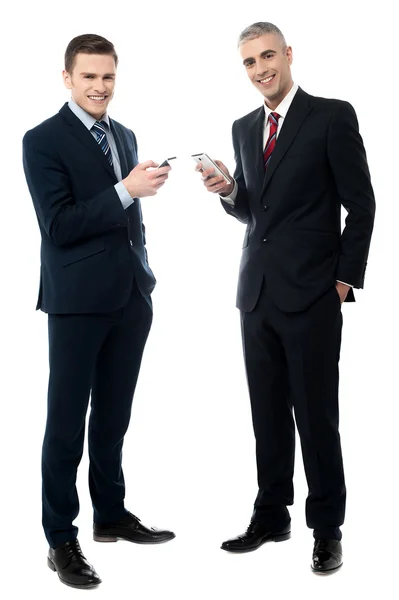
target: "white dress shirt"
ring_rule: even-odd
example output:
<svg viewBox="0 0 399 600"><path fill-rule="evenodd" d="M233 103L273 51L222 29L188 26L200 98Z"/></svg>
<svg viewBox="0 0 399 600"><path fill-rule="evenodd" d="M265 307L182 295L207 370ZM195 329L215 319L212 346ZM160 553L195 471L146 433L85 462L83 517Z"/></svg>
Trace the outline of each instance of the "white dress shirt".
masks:
<svg viewBox="0 0 399 600"><path fill-rule="evenodd" d="M108 116L106 112L101 119L107 125L105 126L107 139L110 147L113 163L113 168L118 182L114 187L125 210L135 201L130 195L122 181L121 182L122 176L119 156L115 140L111 130ZM68 104L71 111L75 114L96 140L97 138L95 133L92 128L96 120L96 119L79 106L71 96L71 98Z"/></svg>

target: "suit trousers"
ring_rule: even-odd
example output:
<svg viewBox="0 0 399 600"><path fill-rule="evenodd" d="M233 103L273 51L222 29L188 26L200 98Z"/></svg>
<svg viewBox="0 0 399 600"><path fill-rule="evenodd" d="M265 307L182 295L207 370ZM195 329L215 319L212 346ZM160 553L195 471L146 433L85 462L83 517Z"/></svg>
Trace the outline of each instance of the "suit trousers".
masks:
<svg viewBox="0 0 399 600"><path fill-rule="evenodd" d="M340 351L342 323L341 301L334 285L306 310L294 313L284 313L274 304L264 281L258 302L253 312L241 312L241 322L244 354L256 444L256 454L259 492L255 501L253 519L262 523L272 531L282 528L291 521L287 507L294 501L293 480L295 444L295 421L298 429L308 489L306 504L306 521L309 528L314 528L314 537L329 537L340 539L341 533L339 527L344 521L346 495L339 429L338 385L339 379L338 367Z"/></svg>
<svg viewBox="0 0 399 600"><path fill-rule="evenodd" d="M120 518L126 513L124 506L125 486L122 465L122 445L130 421L132 401L139 373L143 352L152 322L152 303L150 298L143 298L135 281L129 302L123 308L109 313L95 314L48 314L50 372L49 376L47 420L42 451L42 497L43 505L42 522L47 540L53 548L67 541L75 540L79 529L72 524L79 511L79 503L76 485L77 470L83 453L86 415L90 396L91 406L88 428L89 472L89 488L96 522L111 522Z"/></svg>

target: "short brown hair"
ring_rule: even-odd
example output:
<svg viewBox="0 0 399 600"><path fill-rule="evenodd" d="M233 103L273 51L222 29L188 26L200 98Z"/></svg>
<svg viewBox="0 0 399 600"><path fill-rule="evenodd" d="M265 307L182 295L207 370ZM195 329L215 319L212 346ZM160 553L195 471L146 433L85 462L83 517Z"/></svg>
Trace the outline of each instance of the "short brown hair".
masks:
<svg viewBox="0 0 399 600"><path fill-rule="evenodd" d="M65 70L69 73L71 73L73 69L76 56L79 53L89 54L112 55L115 61L116 67L118 63L118 58L113 44L104 37L94 34L85 34L76 37L71 40L68 45L65 54Z"/></svg>

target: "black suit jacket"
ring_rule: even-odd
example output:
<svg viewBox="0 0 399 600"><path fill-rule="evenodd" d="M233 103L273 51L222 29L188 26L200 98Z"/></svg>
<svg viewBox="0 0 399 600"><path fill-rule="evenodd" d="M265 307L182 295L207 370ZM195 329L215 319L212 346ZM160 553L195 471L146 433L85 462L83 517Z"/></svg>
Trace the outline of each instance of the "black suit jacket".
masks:
<svg viewBox="0 0 399 600"><path fill-rule="evenodd" d="M26 178L38 219L41 235L41 275L39 296L37 307L48 313L95 313L113 311L127 303L135 277L142 295L149 296L155 285L155 278L148 264L145 246L145 234L139 198L135 199L133 204L125 211L114 188L117 180L113 169L90 132L65 104L57 114L25 134L23 141L23 161ZM116 141L123 178L138 163L136 138L131 131L110 118L110 125Z"/></svg>
<svg viewBox="0 0 399 600"><path fill-rule="evenodd" d="M304 310L339 280L361 289L363 285L375 213L375 203L365 152L354 108L347 102L310 96L299 88L287 113L265 176L263 162L263 137L265 113L263 106L233 123L233 141L236 162L235 179L238 185L238 194L233 207L222 201L225 210L247 225L240 268L237 298L237 308L250 312L256 305L263 279L274 301L281 310L291 312ZM341 204L348 212L341 236ZM352 289L346 300L355 300Z"/></svg>

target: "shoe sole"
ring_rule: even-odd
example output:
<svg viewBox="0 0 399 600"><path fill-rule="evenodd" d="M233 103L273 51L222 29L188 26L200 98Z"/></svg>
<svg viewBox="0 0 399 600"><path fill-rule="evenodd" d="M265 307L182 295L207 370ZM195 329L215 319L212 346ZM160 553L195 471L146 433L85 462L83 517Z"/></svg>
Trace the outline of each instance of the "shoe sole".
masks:
<svg viewBox="0 0 399 600"><path fill-rule="evenodd" d="M340 570L343 565L343 563L340 564L340 565L334 568L327 570L323 570L325 571L314 569L312 565L311 564L311 569L314 574L324 576L333 574L339 570Z"/></svg>
<svg viewBox="0 0 399 600"><path fill-rule="evenodd" d="M222 550L232 553L237 554L245 553L254 551L258 549L266 543L271 542L276 542L276 543L285 541L291 539L291 531L283 534L277 534L272 537L267 538L254 548L244 549L243 550L237 549L233 549L225 548L221 547Z"/></svg>
<svg viewBox="0 0 399 600"><path fill-rule="evenodd" d="M97 542L104 543L108 543L117 542L118 540L127 541L134 543L145 545L145 544L150 545L165 543L172 540L177 536L173 535L167 538L161 540L149 541L134 540L127 537L115 536L116 535L97 534L93 533L93 540Z"/></svg>
<svg viewBox="0 0 399 600"><path fill-rule="evenodd" d="M86 584L75 584L67 582L60 577L60 575L57 570L56 567L49 557L48 559L47 557L47 563L49 568L54 572L56 572L58 576L60 581L65 585L78 589L88 589L96 587L103 582L100 580L99 582Z"/></svg>

